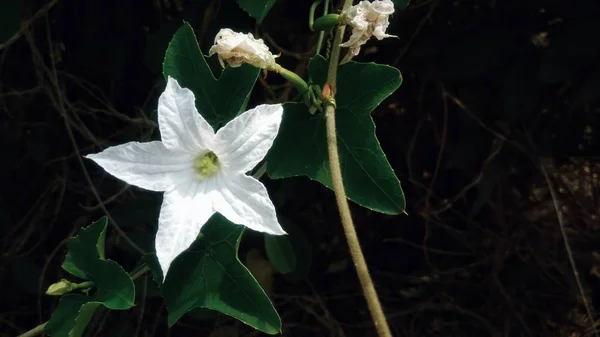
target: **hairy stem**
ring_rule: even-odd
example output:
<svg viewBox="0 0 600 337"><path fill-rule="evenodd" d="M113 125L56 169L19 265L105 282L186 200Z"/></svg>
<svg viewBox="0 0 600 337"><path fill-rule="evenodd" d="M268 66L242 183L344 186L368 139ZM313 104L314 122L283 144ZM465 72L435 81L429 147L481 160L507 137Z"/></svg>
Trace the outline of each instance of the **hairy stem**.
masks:
<svg viewBox="0 0 600 337"><path fill-rule="evenodd" d="M342 25L337 28L334 39L328 71L327 81L323 95L326 100L326 111L325 109L328 152L332 181L338 207L347 242L362 288L369 309L379 337L391 337L392 335L368 269L359 241L352 218L344 186L340 165L337 141L335 114L335 103L334 99L339 61L340 53L340 44L346 27ZM352 5L352 0L345 0L343 10L347 9Z"/></svg>

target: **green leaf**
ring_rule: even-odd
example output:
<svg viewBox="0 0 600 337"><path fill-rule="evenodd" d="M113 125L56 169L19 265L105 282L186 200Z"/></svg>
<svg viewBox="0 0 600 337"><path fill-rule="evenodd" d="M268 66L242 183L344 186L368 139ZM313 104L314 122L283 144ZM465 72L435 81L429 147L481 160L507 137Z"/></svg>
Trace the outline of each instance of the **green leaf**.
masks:
<svg viewBox="0 0 600 337"><path fill-rule="evenodd" d="M186 313L195 308L203 308L215 310L235 318L256 329L269 334L278 334L281 329L281 321L270 300L249 271L238 259L237 253L244 227L232 224L219 214L215 214L202 229L203 238L197 241L187 250L178 256L174 261L162 287L163 296L168 310L168 322L170 327Z"/></svg>
<svg viewBox="0 0 600 337"><path fill-rule="evenodd" d="M163 74L166 78L170 76L176 79L182 87L191 89L195 96L197 109L208 122L216 129L236 116L249 96L259 73L259 69L246 64L236 68L226 67L219 79L215 78L199 48L193 29L187 22L177 30L168 46L163 65Z"/></svg>
<svg viewBox="0 0 600 337"><path fill-rule="evenodd" d="M288 235L276 236L265 234L265 248L269 261L277 271L285 275L290 281L301 281L308 275L312 260L312 248L303 231L287 218L279 217L279 221Z"/></svg>
<svg viewBox="0 0 600 337"><path fill-rule="evenodd" d="M79 234L76 238L86 246L95 246L97 254L102 261L105 257L105 241L107 218L104 217L99 220L88 227L81 230ZM71 249L69 249L62 267L64 270L77 277L88 280L91 279L83 271L77 268L73 261Z"/></svg>
<svg viewBox="0 0 600 337"><path fill-rule="evenodd" d="M265 247L268 259L276 270L281 273L284 274L292 272L296 266L296 256L290 239L288 235L272 235L264 234L265 243Z"/></svg>
<svg viewBox="0 0 600 337"><path fill-rule="evenodd" d="M165 52L175 32L180 28L181 24L179 20L173 20L165 23L161 28L154 32L146 35L146 41L144 53L144 62L151 71L156 74L160 73L162 70L162 65L164 61Z"/></svg>
<svg viewBox="0 0 600 337"><path fill-rule="evenodd" d="M395 7L402 8L409 6L410 0L392 0L393 4L394 2Z"/></svg>
<svg viewBox="0 0 600 337"><path fill-rule="evenodd" d="M62 297L44 330L49 335L57 337L77 337L81 336L95 310L101 305L114 310L124 310L132 307L135 299L135 291L133 282L123 268L114 261L104 259L104 240L107 221L105 216L104 218L81 230L78 236L70 239L68 243L68 250L69 264L77 273L81 273L88 279L94 282L95 288L93 295L87 296L76 294L70 294Z"/></svg>
<svg viewBox="0 0 600 337"><path fill-rule="evenodd" d="M380 103L400 86L402 79L400 72L393 67L371 63L350 62L339 67L337 80L338 84L336 99L337 106L336 119L340 159L345 188L349 199L365 207L386 214L399 214L405 210L405 200L401 186L381 148L375 134L375 126L370 114ZM277 137L267 157L267 172L273 179L304 175L330 188L332 187L326 141L325 120L323 114L310 115L305 105L297 103L286 103L284 107L284 117ZM322 86L326 80L327 62L320 56L312 59L309 64L309 72L312 80Z"/></svg>
<svg viewBox="0 0 600 337"><path fill-rule="evenodd" d="M283 218L280 221L283 225L290 238L296 257L296 267L292 272L285 275L286 279L293 282L300 282L305 280L309 273L311 265L312 265L313 249L304 232L292 223Z"/></svg>
<svg viewBox="0 0 600 337"><path fill-rule="evenodd" d="M217 320L219 317L223 317L224 316L220 312L208 309L202 308L195 308L188 312L187 311L187 316L197 320L204 321L212 320L213 321Z"/></svg>
<svg viewBox="0 0 600 337"><path fill-rule="evenodd" d="M94 302L90 302L86 296L70 294L62 297L57 308L52 315L50 320L43 330L51 336L58 337L75 337L82 336L87 325L91 319L95 310L102 303Z"/></svg>
<svg viewBox="0 0 600 337"><path fill-rule="evenodd" d="M256 19L260 24L266 16L269 11L272 7L275 4L276 0L237 0L239 6L252 17Z"/></svg>

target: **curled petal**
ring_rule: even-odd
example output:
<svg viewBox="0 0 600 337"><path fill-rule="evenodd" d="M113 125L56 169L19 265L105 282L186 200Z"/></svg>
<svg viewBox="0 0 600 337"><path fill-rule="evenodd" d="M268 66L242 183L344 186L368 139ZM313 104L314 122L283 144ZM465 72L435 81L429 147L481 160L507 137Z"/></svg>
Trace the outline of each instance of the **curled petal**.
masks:
<svg viewBox="0 0 600 337"><path fill-rule="evenodd" d="M363 31L353 29L353 32L348 41L339 45L342 47L348 47L350 48L350 52L355 56L359 54L361 47L367 42L370 37L371 36L367 34Z"/></svg>
<svg viewBox="0 0 600 337"><path fill-rule="evenodd" d="M222 165L230 170L243 174L255 167L265 156L271 147L279 129L282 120L283 108L281 104L274 104L272 105L260 105L243 113L229 122L217 131L215 141L215 152Z"/></svg>
<svg viewBox="0 0 600 337"><path fill-rule="evenodd" d="M214 45L209 49L209 57L217 53L222 66L224 60L232 67L238 67L245 63L251 64L256 67L264 69L275 65L275 57L270 51L262 39L255 39L252 34L248 34L238 33L228 28L220 30L216 36L214 41Z"/></svg>
<svg viewBox="0 0 600 337"><path fill-rule="evenodd" d="M396 37L385 33L389 23L389 17L394 11L394 3L390 0L377 0L372 2L366 1L362 1L358 4L349 8L344 14L346 22L352 27L352 34L347 41L339 45L345 47L349 47L352 55L356 56L359 52L361 47L373 36L379 40L389 37Z"/></svg>
<svg viewBox="0 0 600 337"><path fill-rule="evenodd" d="M164 276L165 278L172 262L178 255L190 247L199 234L202 227L214 213L211 197L215 188L214 180L209 180L204 183L194 183L181 185L178 188L164 194L158 225L158 229L155 240L156 254Z"/></svg>
<svg viewBox="0 0 600 337"><path fill-rule="evenodd" d="M168 77L167 84L165 91L161 94L158 104L158 120L162 141L168 149L184 149L188 151L196 153L204 151L208 149L212 146L211 142L214 135L214 131L208 123L198 112L195 106L195 97L191 90L181 87L177 81L172 77Z"/></svg>
<svg viewBox="0 0 600 337"><path fill-rule="evenodd" d="M381 15L390 15L394 13L394 3L390 0L377 0L372 3L372 8L371 6L372 11L377 13Z"/></svg>
<svg viewBox="0 0 600 337"><path fill-rule="evenodd" d="M110 147L99 153L86 155L85 157L94 161L108 173L129 184L153 191L167 191L186 181L194 180L193 167L193 157L186 152L167 149L164 144L158 141L144 143L132 142Z"/></svg>
<svg viewBox="0 0 600 337"><path fill-rule="evenodd" d="M387 25L385 26L375 26L375 28L372 35L373 36L379 40L381 40L385 38L395 38L398 36L386 34L385 31L387 27Z"/></svg>
<svg viewBox="0 0 600 337"><path fill-rule="evenodd" d="M286 234L278 222L276 215L274 206L270 199L266 189L263 184L254 178L249 176L236 174L230 174L224 172L218 177L219 195L215 196L213 205L215 210L232 222L238 224L243 225L253 230L275 235L281 235Z"/></svg>

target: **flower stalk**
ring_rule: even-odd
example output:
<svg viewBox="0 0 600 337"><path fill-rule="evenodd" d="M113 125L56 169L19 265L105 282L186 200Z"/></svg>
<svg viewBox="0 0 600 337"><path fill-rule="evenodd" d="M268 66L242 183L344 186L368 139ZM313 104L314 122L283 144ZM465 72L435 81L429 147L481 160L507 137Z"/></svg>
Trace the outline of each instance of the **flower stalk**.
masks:
<svg viewBox="0 0 600 337"><path fill-rule="evenodd" d="M336 197L336 200L349 249L362 287L363 292L377 332L380 337L392 337L391 331L388 324L372 280L363 254L355 228L347 199L342 176L338 151L335 114L336 110L335 105L335 92L340 53L340 45L345 29L345 25L340 25L337 29L334 38L333 46L329 63L327 81L323 95L325 108L327 144L333 189ZM344 4L343 11L347 11L352 4L352 0L345 0Z"/></svg>
<svg viewBox="0 0 600 337"><path fill-rule="evenodd" d="M320 90L318 86L312 85L309 86L302 78L295 73L287 69L282 67L278 64L276 64L267 68L267 70L277 73L281 76L288 81L293 84L297 91L302 95L304 102L307 106L311 114L313 114L317 111L322 111L322 102L317 98L319 97L318 93Z"/></svg>
<svg viewBox="0 0 600 337"><path fill-rule="evenodd" d="M293 72L279 65L278 63L266 69L274 72L279 74L285 79L294 85L298 92L302 94L309 90L309 86L300 76Z"/></svg>
<svg viewBox="0 0 600 337"><path fill-rule="evenodd" d="M80 283L74 283L69 281L65 279L60 280L60 281L49 286L46 292L47 295L54 296L61 296L76 290L84 290L89 289L95 286L95 283L91 281L88 281Z"/></svg>

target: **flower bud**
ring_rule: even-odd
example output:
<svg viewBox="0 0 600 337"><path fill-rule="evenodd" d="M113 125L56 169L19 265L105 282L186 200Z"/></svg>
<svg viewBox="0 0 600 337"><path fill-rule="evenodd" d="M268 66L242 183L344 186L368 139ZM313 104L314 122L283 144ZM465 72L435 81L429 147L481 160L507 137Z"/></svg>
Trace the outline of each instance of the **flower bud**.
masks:
<svg viewBox="0 0 600 337"><path fill-rule="evenodd" d="M390 0L376 0L372 2L366 1L362 1L358 4L353 6L343 13L344 17L344 22L352 27L352 34L347 42L342 43L340 46L350 48L350 52L355 56L359 53L361 47L373 36L379 40L388 37L397 37L384 33L389 25L389 16L394 13L394 3Z"/></svg>
<svg viewBox="0 0 600 337"><path fill-rule="evenodd" d="M237 33L228 28L220 30L215 39L214 44L209 51L209 57L218 53L219 62L223 68L225 60L230 67L238 67L245 63L264 69L274 66L276 64L274 55L270 51L262 39L255 39L252 34Z"/></svg>
<svg viewBox="0 0 600 337"><path fill-rule="evenodd" d="M60 296L69 293L75 289L75 284L65 279L62 279L62 280L49 286L47 290L46 289L46 294L52 296Z"/></svg>

